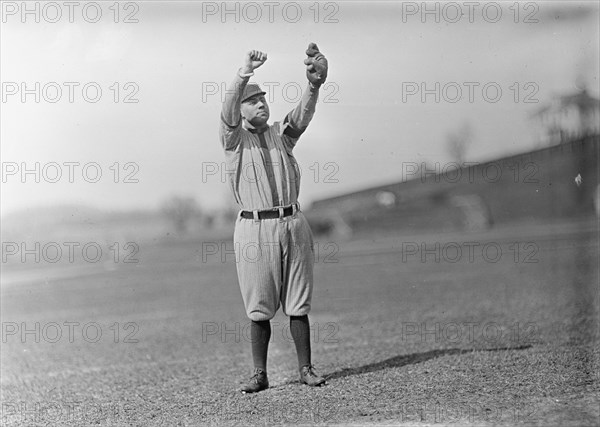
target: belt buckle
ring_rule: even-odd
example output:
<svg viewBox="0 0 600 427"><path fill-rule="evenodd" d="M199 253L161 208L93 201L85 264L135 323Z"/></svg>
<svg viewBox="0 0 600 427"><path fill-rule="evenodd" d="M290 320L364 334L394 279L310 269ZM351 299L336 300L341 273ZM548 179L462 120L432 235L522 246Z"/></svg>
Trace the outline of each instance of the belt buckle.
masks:
<svg viewBox="0 0 600 427"><path fill-rule="evenodd" d="M284 207L281 207L281 206L277 208L279 215L279 221L282 222L284 221Z"/></svg>
<svg viewBox="0 0 600 427"><path fill-rule="evenodd" d="M256 222L260 222L258 211L259 210L253 210L252 212L254 221Z"/></svg>

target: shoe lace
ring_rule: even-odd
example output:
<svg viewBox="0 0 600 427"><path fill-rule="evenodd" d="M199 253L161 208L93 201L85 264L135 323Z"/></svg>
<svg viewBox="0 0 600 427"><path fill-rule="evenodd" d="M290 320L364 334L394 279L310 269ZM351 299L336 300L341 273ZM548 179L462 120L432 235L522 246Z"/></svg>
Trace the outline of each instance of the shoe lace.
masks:
<svg viewBox="0 0 600 427"><path fill-rule="evenodd" d="M311 376L316 377L317 375L314 371L315 367L311 364L312 365L307 365L303 367L303 371L306 377L307 376Z"/></svg>
<svg viewBox="0 0 600 427"><path fill-rule="evenodd" d="M255 383L258 384L260 380L260 376L264 375L264 371L257 369L251 378L250 381Z"/></svg>

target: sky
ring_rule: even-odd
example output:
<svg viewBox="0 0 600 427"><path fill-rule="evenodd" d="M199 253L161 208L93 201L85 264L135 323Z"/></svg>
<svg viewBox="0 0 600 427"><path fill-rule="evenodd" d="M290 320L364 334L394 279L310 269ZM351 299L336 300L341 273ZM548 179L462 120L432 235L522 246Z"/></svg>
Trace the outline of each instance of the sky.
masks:
<svg viewBox="0 0 600 427"><path fill-rule="evenodd" d="M254 81L270 89L271 122L281 120L299 101L298 89L306 86L304 61L307 44L315 42L328 59L330 69L313 120L294 150L302 172L300 203L305 206L318 199L403 179L407 165L424 162L441 168L453 160L447 149L447 135L467 123L474 137L465 157L470 162L484 161L537 148L532 114L556 95L574 92L584 85L598 97L599 55L598 2L474 2L430 3L414 2L274 2L228 3L225 10L222 2L77 2L72 11L62 3L29 2L32 13L24 13L21 2L3 2L0 36L0 78L2 85L0 138L2 166L2 214L38 206L81 204L108 210L155 209L172 195L193 196L202 208L212 210L233 202L224 174L224 157L218 134L223 87L233 79L248 50L258 49L268 53L268 61L255 72Z"/></svg>

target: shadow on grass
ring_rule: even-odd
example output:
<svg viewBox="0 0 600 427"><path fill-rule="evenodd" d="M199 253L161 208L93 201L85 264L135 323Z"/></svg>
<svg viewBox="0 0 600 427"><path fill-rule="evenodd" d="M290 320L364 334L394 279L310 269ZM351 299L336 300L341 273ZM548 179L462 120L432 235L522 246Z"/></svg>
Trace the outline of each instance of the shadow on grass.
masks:
<svg viewBox="0 0 600 427"><path fill-rule="evenodd" d="M378 362L365 365L353 368L346 368L329 374L323 375L329 380L378 371L380 370L420 363L436 358L448 355L453 355L480 352L505 351L512 350L524 350L530 348L532 345L521 345L523 346L482 349L441 349L428 351L428 352L397 356Z"/></svg>

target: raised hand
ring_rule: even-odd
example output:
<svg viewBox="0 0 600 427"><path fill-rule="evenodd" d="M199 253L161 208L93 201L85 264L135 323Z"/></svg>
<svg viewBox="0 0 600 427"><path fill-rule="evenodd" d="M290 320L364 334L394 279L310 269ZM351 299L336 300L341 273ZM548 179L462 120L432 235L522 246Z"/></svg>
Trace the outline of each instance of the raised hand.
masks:
<svg viewBox="0 0 600 427"><path fill-rule="evenodd" d="M251 51L247 52L242 69L243 73L250 73L265 63L267 59L267 54L263 52L256 50Z"/></svg>
<svg viewBox="0 0 600 427"><path fill-rule="evenodd" d="M306 52L307 57L304 62L307 67L306 74L309 81L316 86L322 85L326 79L328 71L328 62L315 43L310 43Z"/></svg>

